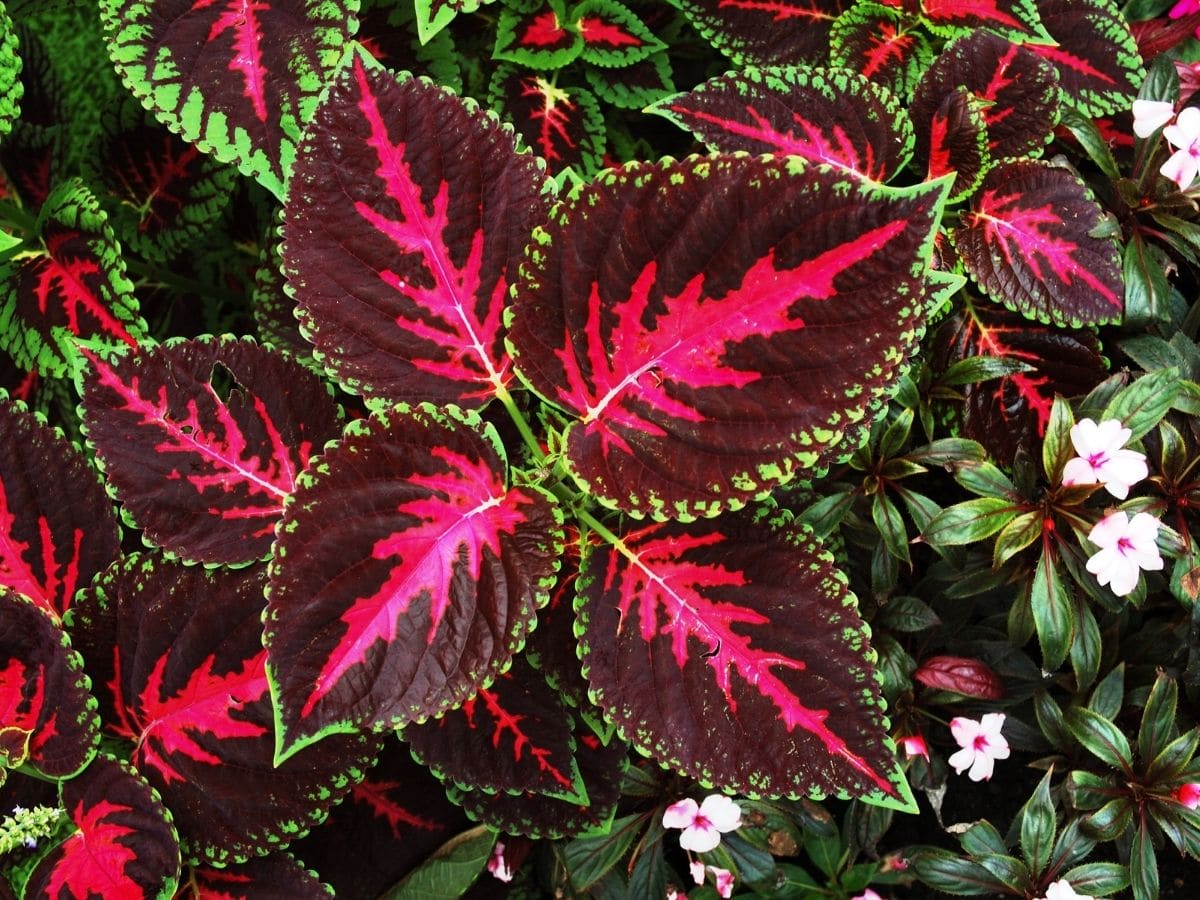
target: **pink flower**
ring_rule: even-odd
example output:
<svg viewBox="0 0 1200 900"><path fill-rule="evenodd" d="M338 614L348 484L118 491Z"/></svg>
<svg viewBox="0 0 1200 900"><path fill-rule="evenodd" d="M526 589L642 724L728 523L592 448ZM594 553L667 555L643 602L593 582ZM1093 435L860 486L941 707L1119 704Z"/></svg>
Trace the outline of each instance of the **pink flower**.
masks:
<svg viewBox="0 0 1200 900"><path fill-rule="evenodd" d="M1162 570L1164 565L1156 544L1160 521L1148 513L1137 513L1131 520L1124 511L1115 511L1094 525L1088 536L1089 541L1102 548L1089 558L1086 565L1087 570L1095 575L1101 586L1109 585L1116 596L1127 596L1137 586L1141 570Z"/></svg>
<svg viewBox="0 0 1200 900"><path fill-rule="evenodd" d="M1178 114L1174 123L1163 128L1163 137L1177 150L1160 168L1161 174L1175 182L1181 190L1187 188L1195 179L1200 169L1200 109L1193 107L1187 107Z"/></svg>
<svg viewBox="0 0 1200 900"><path fill-rule="evenodd" d="M850 899L853 900L883 900L882 896L877 893L873 889L867 888L863 893Z"/></svg>
<svg viewBox="0 0 1200 900"><path fill-rule="evenodd" d="M898 738L898 743L903 749L907 758L912 758L918 756L924 757L928 762L930 758L927 745L925 739L919 734Z"/></svg>
<svg viewBox="0 0 1200 900"><path fill-rule="evenodd" d="M1135 100L1132 107L1133 119L1133 131L1139 138L1147 138L1174 118L1175 112L1173 104L1165 101Z"/></svg>
<svg viewBox="0 0 1200 900"><path fill-rule="evenodd" d="M486 868L494 877L506 883L511 882L514 876L514 872L508 865L504 858L505 843L498 841L494 846L492 855L487 864Z"/></svg>
<svg viewBox="0 0 1200 900"><path fill-rule="evenodd" d="M1200 0L1179 0L1169 12L1169 18L1173 19L1177 19L1193 13L1200 12Z"/></svg>
<svg viewBox="0 0 1200 900"><path fill-rule="evenodd" d="M1194 810L1200 807L1200 783L1194 782L1189 782L1181 785L1174 791L1173 796L1178 802L1190 810Z"/></svg>
<svg viewBox="0 0 1200 900"><path fill-rule="evenodd" d="M713 866L707 866L708 871L713 874L716 888L719 895L723 898L728 898L732 896L735 878L732 873L728 870Z"/></svg>
<svg viewBox="0 0 1200 900"><path fill-rule="evenodd" d="M1048 885L1046 893L1042 898L1038 898L1038 900L1095 900L1091 895L1078 895L1066 879L1060 879Z"/></svg>
<svg viewBox="0 0 1200 900"><path fill-rule="evenodd" d="M1062 483L1066 485L1101 483L1116 498L1125 500L1131 486L1147 477L1148 471L1145 455L1123 447L1132 435L1131 429L1124 427L1118 419L1108 419L1098 424L1089 418L1084 418L1070 429L1072 443L1078 455L1067 462L1064 469Z"/></svg>
<svg viewBox="0 0 1200 900"><path fill-rule="evenodd" d="M968 777L973 781L989 780L992 775L995 760L1009 758L1010 748L1007 741L1000 733L1006 716L1002 713L987 713L978 721L963 717L956 717L950 721L951 733L961 749L954 753L947 761L959 775L969 767Z"/></svg>
<svg viewBox="0 0 1200 900"><path fill-rule="evenodd" d="M671 805L664 811L663 826L667 828L681 828L680 845L685 850L697 852L708 852L719 845L721 833L735 830L741 826L741 810L730 798L717 794L707 796L699 807L694 800L687 798Z"/></svg>

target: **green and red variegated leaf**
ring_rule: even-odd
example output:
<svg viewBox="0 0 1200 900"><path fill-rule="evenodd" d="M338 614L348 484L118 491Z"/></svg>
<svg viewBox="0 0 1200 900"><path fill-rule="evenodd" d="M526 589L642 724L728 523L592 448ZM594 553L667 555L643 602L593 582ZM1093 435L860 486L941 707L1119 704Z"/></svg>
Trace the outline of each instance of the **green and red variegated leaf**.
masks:
<svg viewBox="0 0 1200 900"><path fill-rule="evenodd" d="M583 40L581 58L590 64L611 68L622 67L644 60L666 47L633 11L615 0L584 0L571 10L573 26Z"/></svg>
<svg viewBox="0 0 1200 900"><path fill-rule="evenodd" d="M585 545L577 607L580 653L593 700L636 747L672 770L725 790L780 796L836 794L896 805L912 800L885 733L887 725L866 628L844 577L810 531L794 527L781 534L738 513L711 522L655 524L620 535L620 544Z"/></svg>
<svg viewBox="0 0 1200 900"><path fill-rule="evenodd" d="M463 703L508 667L554 582L561 546L561 515L553 498L534 487L510 487L499 435L472 413L423 405L408 413L382 413L349 424L340 443L313 463L287 504L275 547L264 639L279 721L278 744L281 759L332 731L398 728L436 716Z"/></svg>
<svg viewBox="0 0 1200 900"><path fill-rule="evenodd" d="M532 792L496 795L458 785L448 788L447 793L451 800L460 805L469 817L506 834L523 835L535 838L560 839L591 830L603 831L612 820L620 794L621 780L628 762L628 745L614 737L603 743L584 723L573 726L576 759L586 799L583 803Z"/></svg>
<svg viewBox="0 0 1200 900"><path fill-rule="evenodd" d="M400 740L388 740L376 765L332 812L326 821L289 849L320 873L322 879L333 886L338 897L363 898L379 897L450 838L471 825L463 812L447 799L444 787L423 767L414 762L406 746Z"/></svg>
<svg viewBox="0 0 1200 900"><path fill-rule="evenodd" d="M61 784L61 803L76 830L38 862L25 885L24 896L55 898L157 898L171 897L178 883L181 866L180 851L170 815L153 788L128 765L110 757L97 758L81 775Z"/></svg>
<svg viewBox="0 0 1200 900"><path fill-rule="evenodd" d="M21 403L4 398L0 400L0 584L19 592L57 619L69 608L75 594L121 554L117 519L96 471L78 448Z"/></svg>
<svg viewBox="0 0 1200 900"><path fill-rule="evenodd" d="M561 0L550 0L528 12L507 8L501 11L496 26L496 36L493 57L543 71L561 68L578 58L584 46L583 37L567 16Z"/></svg>
<svg viewBox="0 0 1200 900"><path fill-rule="evenodd" d="M954 202L970 196L981 183L986 172L992 163L992 155L988 149L988 131L985 119L987 104L965 87L961 86L946 94L939 107L930 118L927 130L918 131L916 142L918 158L926 160L927 179L935 179L952 172L956 175L950 198Z"/></svg>
<svg viewBox="0 0 1200 900"><path fill-rule="evenodd" d="M323 900L333 895L333 889L323 883L318 876L286 852L276 851L268 855L223 867L201 866L190 867L186 870L184 882L172 900L256 900L273 897L291 900Z"/></svg>
<svg viewBox="0 0 1200 900"><path fill-rule="evenodd" d="M494 72L489 89L489 105L510 121L527 146L543 159L553 174L571 167L584 176L600 169L605 146L605 125L598 103L588 90L575 86L559 87L537 73L502 63Z"/></svg>
<svg viewBox="0 0 1200 900"><path fill-rule="evenodd" d="M896 96L910 98L921 74L933 59L933 51L926 33L920 26L920 21L897 10L871 3L862 3L851 8L836 20L831 30L830 65L854 70L874 83L887 86Z"/></svg>
<svg viewBox="0 0 1200 900"><path fill-rule="evenodd" d="M923 76L916 90L910 112L918 132L929 132L933 118L942 107L947 96L963 87L978 100L988 132L988 148L993 158L1039 155L1051 137L1060 114L1060 95L1055 68L1030 50L987 31L980 31L951 43Z"/></svg>
<svg viewBox="0 0 1200 900"><path fill-rule="evenodd" d="M108 571L71 611L70 627L95 683L110 731L136 743L131 762L161 794L178 827L188 858L222 865L256 855L296 837L321 820L371 764L380 744L372 736L344 735L303 751L276 768L274 764L274 719L261 637L266 575L263 565L233 570L186 566L157 554L132 554Z"/></svg>
<svg viewBox="0 0 1200 900"><path fill-rule="evenodd" d="M992 459L1002 466L1011 464L1019 448L1036 455L1048 423L1055 395L1080 396L1091 390L1108 373L1094 329L1066 329L1034 323L1020 315L963 294L962 308L940 325L934 341L933 360L940 370L962 359L983 356L1024 363L1032 369L963 387L964 402L961 409L963 435L984 445Z"/></svg>
<svg viewBox="0 0 1200 900"><path fill-rule="evenodd" d="M259 264L255 271L254 285L251 295L252 312L259 338L265 343L320 375L324 372L313 357L311 344L302 337L294 313L295 303L285 290L284 278L280 270L281 259L278 242L268 239L262 243L259 254Z"/></svg>
<svg viewBox="0 0 1200 900"><path fill-rule="evenodd" d="M357 24L358 0L206 0L100 0L100 13L108 36L110 57L126 86L173 131L222 162L232 163L282 199L300 135Z"/></svg>
<svg viewBox="0 0 1200 900"><path fill-rule="evenodd" d="M105 353L136 348L148 329L141 318L116 238L98 201L81 181L74 179L59 184L43 204L36 225L39 250L0 262L0 344L21 365L51 377L63 377L78 368L80 361L76 338Z"/></svg>
<svg viewBox="0 0 1200 900"><path fill-rule="evenodd" d="M1032 159L1002 162L990 170L973 200L971 209L951 233L966 270L988 296L1031 318L1068 327L1121 321L1124 303L1124 287L1119 253L1114 239L1095 235L1104 214L1083 181L1070 170Z"/></svg>
<svg viewBox="0 0 1200 900"><path fill-rule="evenodd" d="M401 81L360 52L335 80L303 141L284 215L284 265L303 330L341 385L375 400L482 406L511 380L511 363L503 347L501 318L511 279L533 226L544 218L547 201L541 165L532 154L517 154L512 131L473 105L427 82L411 78Z"/></svg>
<svg viewBox="0 0 1200 900"><path fill-rule="evenodd" d="M100 720L80 654L72 649L71 641L52 616L28 598L5 587L0 587L0 733L4 734L0 757L0 770L25 765L47 778L69 778L81 771L92 758L100 736Z"/></svg>
<svg viewBox="0 0 1200 900"><path fill-rule="evenodd" d="M422 43L427 43L455 19L459 13L473 13L483 6L495 1L493 0L414 0L415 15L419 38Z"/></svg>
<svg viewBox="0 0 1200 900"><path fill-rule="evenodd" d="M12 21L2 3L0 3L0 139L4 138L11 130L14 122L20 114L20 104L23 94L23 86L20 76L22 66L17 35Z"/></svg>
<svg viewBox="0 0 1200 900"><path fill-rule="evenodd" d="M650 109L692 132L714 152L782 153L845 168L876 181L886 181L906 164L914 146L912 125L894 94L851 71L790 67L745 70L714 77L689 92L662 100Z"/></svg>
<svg viewBox="0 0 1200 900"><path fill-rule="evenodd" d="M461 62L456 52L454 39L448 31L441 31L423 43L418 34L416 16L412 4L396 4L390 0L362 0L357 39L372 56L393 71L403 71L430 77L438 84L460 93L462 88Z"/></svg>
<svg viewBox="0 0 1200 900"><path fill-rule="evenodd" d="M575 620L573 607L580 556L579 533L576 527L568 526L558 580L550 596L550 601L538 614L538 626L530 636L522 655L572 707L588 706L587 684L582 676L573 629Z"/></svg>
<svg viewBox="0 0 1200 900"><path fill-rule="evenodd" d="M676 4L701 34L718 50L740 66L779 66L804 64L817 65L823 61L828 50L832 24L840 14L853 4L847 0L679 0Z"/></svg>
<svg viewBox="0 0 1200 900"><path fill-rule="evenodd" d="M1141 58L1128 25L1115 0L1037 0L1040 17L1053 42L1031 42L1027 47L1055 65L1065 100L1085 116L1094 117L1121 112L1129 109L1145 76Z"/></svg>
<svg viewBox="0 0 1200 900"><path fill-rule="evenodd" d="M605 172L556 207L546 227L535 236L514 295L509 340L520 374L540 396L575 416L564 436L567 470L602 503L634 514L661 517L711 515L760 495L806 468L822 465L850 449L838 443L876 404L908 357L923 325L924 271L949 181L900 190L871 185L845 172L791 157L731 156L629 166Z"/></svg>
<svg viewBox="0 0 1200 900"><path fill-rule="evenodd" d="M520 656L516 658L511 669L462 705L431 721L406 727L402 733L417 761L429 767L440 779L457 782L488 793L527 791L579 801L579 775L574 757L575 743L571 733L570 718L560 697Z"/></svg>
<svg viewBox="0 0 1200 900"><path fill-rule="evenodd" d="M1019 40L1044 39L1047 35L1040 21L1038 0L920 0L920 11L927 26L936 33L949 36L987 31Z"/></svg>
<svg viewBox="0 0 1200 900"><path fill-rule="evenodd" d="M285 499L295 487L298 472L340 429L340 412L327 387L312 373L278 353L247 340L211 339L175 342L110 362L95 359L83 380L83 421L89 440L126 515L156 545L189 561L234 564L267 557Z"/></svg>
<svg viewBox="0 0 1200 900"><path fill-rule="evenodd" d="M166 259L215 225L232 196L236 177L235 170L212 159L154 121L132 97L126 96L102 118L103 131L98 149L89 159L89 182L102 188L100 198L122 243L148 258Z"/></svg>
<svg viewBox="0 0 1200 900"><path fill-rule="evenodd" d="M607 69L595 66L586 67L584 74L590 87L601 100L621 109L639 110L675 92L670 61L667 52L659 52L639 62L616 69Z"/></svg>

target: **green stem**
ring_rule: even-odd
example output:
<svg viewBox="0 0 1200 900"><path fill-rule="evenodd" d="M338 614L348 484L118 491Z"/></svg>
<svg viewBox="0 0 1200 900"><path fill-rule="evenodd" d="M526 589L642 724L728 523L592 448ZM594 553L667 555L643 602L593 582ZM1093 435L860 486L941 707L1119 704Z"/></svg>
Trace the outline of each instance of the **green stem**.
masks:
<svg viewBox="0 0 1200 900"><path fill-rule="evenodd" d="M36 218L27 211L12 201L0 200L0 225L9 226L20 233L26 238L37 233Z"/></svg>
<svg viewBox="0 0 1200 900"><path fill-rule="evenodd" d="M512 394L504 385L498 385L496 392L496 396L504 406L533 457L537 466L540 467L546 465L546 456L528 421L518 407Z"/></svg>

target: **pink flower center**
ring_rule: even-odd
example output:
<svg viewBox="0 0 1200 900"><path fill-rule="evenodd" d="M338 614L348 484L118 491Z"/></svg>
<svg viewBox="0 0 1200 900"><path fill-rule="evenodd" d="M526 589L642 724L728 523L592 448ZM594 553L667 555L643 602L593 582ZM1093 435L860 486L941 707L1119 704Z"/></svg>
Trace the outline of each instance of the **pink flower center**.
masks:
<svg viewBox="0 0 1200 900"><path fill-rule="evenodd" d="M1117 543L1116 548L1122 555L1126 555L1134 549L1133 542L1127 537L1122 536Z"/></svg>
<svg viewBox="0 0 1200 900"><path fill-rule="evenodd" d="M989 746L988 740L986 736L981 734L976 736L973 741L973 748L977 751L985 751Z"/></svg>
<svg viewBox="0 0 1200 900"><path fill-rule="evenodd" d="M691 827L705 831L710 830L713 826L712 821L702 814L698 813L692 823Z"/></svg>
<svg viewBox="0 0 1200 900"><path fill-rule="evenodd" d="M1087 457L1087 462L1093 469L1098 468L1105 464L1107 461L1107 455L1106 451L1099 451L1099 452L1092 454Z"/></svg>

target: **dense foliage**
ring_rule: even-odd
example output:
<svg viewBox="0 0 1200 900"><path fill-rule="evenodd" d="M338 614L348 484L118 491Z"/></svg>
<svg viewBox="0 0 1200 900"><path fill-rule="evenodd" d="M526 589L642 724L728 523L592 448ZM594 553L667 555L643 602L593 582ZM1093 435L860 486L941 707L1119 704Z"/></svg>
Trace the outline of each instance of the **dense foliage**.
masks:
<svg viewBox="0 0 1200 900"><path fill-rule="evenodd" d="M1167 894L1179 854L1200 858L1200 423L1200 108L1200 3L1108 0L671 0L5 0L0 7L0 798L0 874L16 896L675 897L897 897L938 892L1044 898Z"/></svg>

